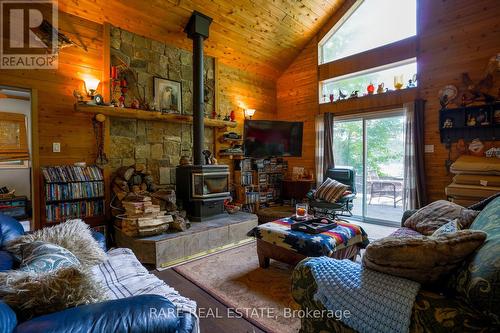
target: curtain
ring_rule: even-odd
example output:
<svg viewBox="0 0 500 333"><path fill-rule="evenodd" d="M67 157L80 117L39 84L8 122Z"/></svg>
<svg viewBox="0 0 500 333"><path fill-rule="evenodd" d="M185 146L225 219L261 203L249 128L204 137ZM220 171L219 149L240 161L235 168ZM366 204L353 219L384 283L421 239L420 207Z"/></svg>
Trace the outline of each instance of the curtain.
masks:
<svg viewBox="0 0 500 333"><path fill-rule="evenodd" d="M316 176L317 184L320 185L323 181L324 175L326 171L330 168L334 167L333 140L333 123L334 115L331 113L324 113L326 114L316 116Z"/></svg>
<svg viewBox="0 0 500 333"><path fill-rule="evenodd" d="M424 112L425 102L422 100L417 100L414 102L405 104L404 107L406 116L405 133L404 179L403 194L403 208L406 210L419 208L426 204L425 183L424 148Z"/></svg>
<svg viewBox="0 0 500 333"><path fill-rule="evenodd" d="M316 135L315 154L316 176L317 187L323 182L324 172L323 166L324 154L324 119L323 115L317 115L315 118L315 129Z"/></svg>

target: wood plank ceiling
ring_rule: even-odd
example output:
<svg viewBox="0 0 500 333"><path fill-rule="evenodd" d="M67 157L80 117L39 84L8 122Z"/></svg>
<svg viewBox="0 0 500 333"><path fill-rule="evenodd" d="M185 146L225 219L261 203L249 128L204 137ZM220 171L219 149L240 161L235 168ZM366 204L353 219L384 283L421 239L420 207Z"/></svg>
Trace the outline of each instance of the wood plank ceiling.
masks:
<svg viewBox="0 0 500 333"><path fill-rule="evenodd" d="M59 10L99 23L109 22L111 24L147 37L183 48L190 49L191 44L184 34L183 29L194 9L213 18L209 40L205 44L206 54L219 58L222 63L275 80L288 66L308 42L326 22L331 15L343 4L344 0L181 0L59 0Z"/></svg>

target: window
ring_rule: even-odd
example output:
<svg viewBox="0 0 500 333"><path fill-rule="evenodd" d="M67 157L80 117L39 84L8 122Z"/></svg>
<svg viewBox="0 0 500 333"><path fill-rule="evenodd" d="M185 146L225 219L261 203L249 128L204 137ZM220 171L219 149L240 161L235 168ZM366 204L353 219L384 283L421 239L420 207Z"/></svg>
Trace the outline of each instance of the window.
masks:
<svg viewBox="0 0 500 333"><path fill-rule="evenodd" d="M19 164L21 161L29 159L29 150L27 141L26 120L25 115L21 114L0 112L0 162L10 162L15 161L14 164Z"/></svg>
<svg viewBox="0 0 500 333"><path fill-rule="evenodd" d="M341 90L343 94L348 95L354 91L358 91L358 95L361 96L368 94L367 89L368 85L373 84L376 94L379 86L381 87L383 91L396 89L396 83L402 84L402 88L406 88L411 87L416 84L415 79L417 71L417 63L415 58L375 68L360 72L349 74L320 82L320 88L321 94L320 99L320 103L326 103L330 102L330 95L332 94L335 101L339 99Z"/></svg>
<svg viewBox="0 0 500 333"><path fill-rule="evenodd" d="M385 45L416 35L416 0L359 0L337 25L327 34L319 44L319 63L323 64Z"/></svg>

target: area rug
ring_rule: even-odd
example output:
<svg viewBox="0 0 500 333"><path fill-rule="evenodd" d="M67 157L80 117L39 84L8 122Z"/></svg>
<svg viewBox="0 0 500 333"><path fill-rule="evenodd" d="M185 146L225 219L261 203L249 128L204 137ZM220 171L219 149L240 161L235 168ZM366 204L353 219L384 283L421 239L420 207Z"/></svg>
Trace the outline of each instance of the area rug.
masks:
<svg viewBox="0 0 500 333"><path fill-rule="evenodd" d="M210 294L228 307L235 309L256 326L268 332L285 333L294 333L300 330L300 318L288 318L289 309L298 310L299 306L293 299L291 295L291 274L294 267L272 260L269 269L263 269L259 267L255 242L212 255L175 267L174 270Z"/></svg>

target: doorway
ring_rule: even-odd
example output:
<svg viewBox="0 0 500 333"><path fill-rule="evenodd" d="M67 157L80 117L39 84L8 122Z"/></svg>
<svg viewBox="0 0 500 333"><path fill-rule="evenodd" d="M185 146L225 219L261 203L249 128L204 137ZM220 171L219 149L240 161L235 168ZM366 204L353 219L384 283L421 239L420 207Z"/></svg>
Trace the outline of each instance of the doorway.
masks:
<svg viewBox="0 0 500 333"><path fill-rule="evenodd" d="M35 198L33 176L33 130L32 95L30 90L21 89L4 86L0 86L0 213L10 216L20 221L26 231L32 230L32 203Z"/></svg>
<svg viewBox="0 0 500 333"><path fill-rule="evenodd" d="M403 108L374 114L339 117L334 117L333 143L335 167L352 167L356 173L356 185L357 195L354 201L353 216L357 218L369 222L394 226L400 223L403 213L403 189L405 129L405 114Z"/></svg>

